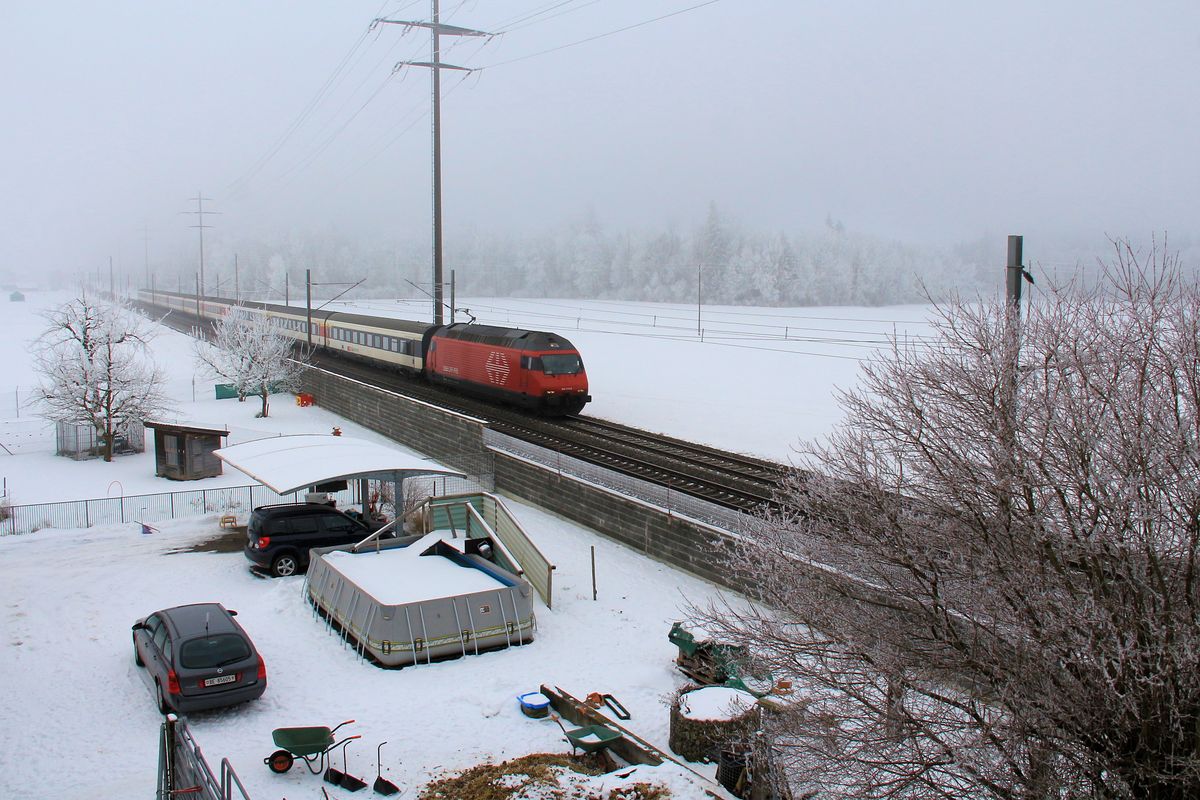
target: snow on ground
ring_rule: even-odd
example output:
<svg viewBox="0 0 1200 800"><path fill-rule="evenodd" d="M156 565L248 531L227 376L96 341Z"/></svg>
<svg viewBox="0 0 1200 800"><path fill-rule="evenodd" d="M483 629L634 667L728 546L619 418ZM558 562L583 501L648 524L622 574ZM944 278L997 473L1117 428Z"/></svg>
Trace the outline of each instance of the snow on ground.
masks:
<svg viewBox="0 0 1200 800"><path fill-rule="evenodd" d="M251 574L241 553L185 552L189 546L220 533L214 517L161 524L159 534L142 535L136 525L5 538L0 544L6 579L0 592L0 666L9 700L0 708L0 725L10 737L0 754L0 794L121 799L153 793L159 716L142 671L133 665L129 626L138 618L161 607L216 600L235 610L268 663L268 689L260 700L236 708L193 714L189 720L211 764L228 757L254 799L320 797L321 780L297 766L281 777L270 773L261 760L274 751L270 732L277 727L328 725L355 718L343 731L363 735L347 752L350 772L373 779L376 745L384 740L384 776L406 786L422 785L434 774L534 752L566 752L568 747L554 721L526 718L515 698L544 684L559 686L580 698L593 691L613 693L633 715L629 724L643 737L665 749L669 714L662 700L683 680L672 665L676 650L666 637L685 597L698 600L714 595L715 588L532 507L509 501L510 507L557 568L553 611L537 604L538 637L528 646L400 670L383 670L362 661L315 617L302 596L303 578L267 579ZM678 798L703 798L701 789L668 774ZM590 548L596 547L598 600L592 601Z"/></svg>
<svg viewBox="0 0 1200 800"><path fill-rule="evenodd" d="M363 736L349 749L349 771L372 780L376 745L385 740L383 775L404 786L419 786L440 772L540 751L565 752L568 748L555 722L523 717L515 698L544 684L559 685L576 696L610 691L633 713L629 724L643 737L666 750L668 712L664 702L681 683L667 633L687 600L702 602L718 593L714 587L528 505L508 504L557 568L553 611L538 604L538 636L532 645L433 665L386 672L361 661L316 619L302 597L302 577L270 580L251 574L241 553L189 552L190 547L220 533L215 516L162 523L158 534L142 535L135 524L73 531L56 530L0 539L6 581L0 587L0 672L9 700L0 707L0 724L9 739L0 750L0 794L116 800L153 792L160 716L132 656L129 625L160 607L216 600L235 610L267 660L270 686L262 699L241 707L197 714L190 721L211 764L229 757L253 799L320 797L321 781L298 766L285 776L272 775L261 761L273 751L273 728L357 722L345 729ZM480 321L556 330L571 338L584 353L594 398L589 414L785 461L799 438L825 434L838 417L830 385L852 386L859 361L880 334L908 320L919 333L926 309L819 309L800 312L708 309L704 343L690 330L683 307L553 301L474 301ZM53 435L13 401L35 383L27 343L45 326L37 312L70 296L30 293L27 304L8 303L0 314L0 440L0 471L14 503L45 502L249 483L240 473L184 484L155 478L152 453L119 458L115 463L75 462L53 456ZM196 376L188 337L164 331L154 348L170 374L175 420L230 427L231 442L284 433L327 433L337 424L347 435L385 440L317 408L298 408L287 394L274 397L269 419L254 419L257 403L213 400L213 382ZM703 791L678 769L641 767L629 780L654 776L672 786L677 799L703 798ZM592 601L590 548L596 551L598 600ZM421 311L396 303L397 316L420 317ZM383 313L375 302L362 310Z"/></svg>
<svg viewBox="0 0 1200 800"><path fill-rule="evenodd" d="M698 327L696 306L625 302L478 298L458 300L480 323L554 331L568 338L582 353L593 399L584 413L681 438L787 463L799 441L827 435L842 417L834 390L854 388L862 360L884 345L889 334L918 347L930 335L929 306L788 308L702 307ZM372 301L334 303L325 308L420 320L428 319L428 301ZM460 312L458 321L469 320Z"/></svg>

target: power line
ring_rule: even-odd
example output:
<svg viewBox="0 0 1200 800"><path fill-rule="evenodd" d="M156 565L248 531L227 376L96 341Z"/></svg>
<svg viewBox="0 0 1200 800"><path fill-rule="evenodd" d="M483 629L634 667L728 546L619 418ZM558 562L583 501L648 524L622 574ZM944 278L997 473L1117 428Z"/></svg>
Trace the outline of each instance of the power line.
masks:
<svg viewBox="0 0 1200 800"><path fill-rule="evenodd" d="M594 41L641 27L702 8L719 2L719 0L705 0L707 1L683 9L627 26L556 47L489 65L479 69L488 69L518 62Z"/></svg>
<svg viewBox="0 0 1200 800"><path fill-rule="evenodd" d="M278 153L291 137L309 117L316 107L335 83L340 79L347 64L372 30L369 26L362 33L322 85L284 132L268 149L266 153L259 157L243 175L232 182L226 191L239 195L243 193L247 185L270 161Z"/></svg>

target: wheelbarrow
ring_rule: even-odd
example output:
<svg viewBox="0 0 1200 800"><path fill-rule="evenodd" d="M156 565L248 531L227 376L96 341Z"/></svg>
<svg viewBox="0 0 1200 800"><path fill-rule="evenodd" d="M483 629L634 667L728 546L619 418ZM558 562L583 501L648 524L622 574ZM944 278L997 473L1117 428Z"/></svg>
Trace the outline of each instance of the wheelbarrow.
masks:
<svg viewBox="0 0 1200 800"><path fill-rule="evenodd" d="M335 740L334 732L341 727L355 721L348 720L332 728L320 726L280 728L273 730L272 737L275 745L280 748L263 761L274 772L279 774L286 773L293 765L297 757L302 759L310 773L319 774L324 771L329 753L353 739L362 738L358 735L352 735L340 740Z"/></svg>
<svg viewBox="0 0 1200 800"><path fill-rule="evenodd" d="M623 733L603 725L596 724L568 730L564 730L565 736L573 748L581 750L587 753L593 753L601 750L615 743L623 737Z"/></svg>

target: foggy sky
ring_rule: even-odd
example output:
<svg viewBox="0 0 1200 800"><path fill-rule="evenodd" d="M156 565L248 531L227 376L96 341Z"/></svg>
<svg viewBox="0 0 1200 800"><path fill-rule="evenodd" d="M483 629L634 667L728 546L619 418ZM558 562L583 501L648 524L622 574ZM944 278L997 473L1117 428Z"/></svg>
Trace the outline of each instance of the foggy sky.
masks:
<svg viewBox="0 0 1200 800"><path fill-rule="evenodd" d="M606 227L648 229L698 224L711 202L748 229L801 232L820 227L828 214L856 231L919 242L954 242L983 235L1074 236L1196 234L1200 182L1200 3L1182 2L1035 2L724 0L577 46L547 51L697 5L704 0L442 0L442 22L504 34L491 40L444 38L442 61L482 70L442 73L445 237L472 231L536 231L591 212ZM364 0L68 2L5 0L0 5L0 197L0 276L105 267L111 254L121 270L169 269L195 241L195 195L203 193L213 240L319 231L378 240L427 238L430 218L429 70L409 67L387 77L398 60L430 60L428 32L383 25L358 42L375 16L427 20L430 2Z"/></svg>

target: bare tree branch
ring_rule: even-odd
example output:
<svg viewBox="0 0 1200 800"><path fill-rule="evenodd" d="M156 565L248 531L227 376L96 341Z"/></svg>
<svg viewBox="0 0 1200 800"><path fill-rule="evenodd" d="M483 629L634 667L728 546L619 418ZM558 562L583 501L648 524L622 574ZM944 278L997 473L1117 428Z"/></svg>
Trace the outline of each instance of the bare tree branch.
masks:
<svg viewBox="0 0 1200 800"><path fill-rule="evenodd" d="M939 308L940 344L917 356L898 343L866 367L861 390L843 395L848 422L824 443L809 445L784 490L785 511L759 521L738 540L729 564L757 593L753 609L697 608L698 621L715 634L751 648L777 674L792 675L806 690L804 702L774 719L777 734L804 780L832 798L1184 798L1200 796L1200 595L1196 581L1200 540L1200 288L1184 279L1178 260L1156 249L1141 255L1119 241L1100 287L1054 286L1034 300L1019 328L1005 303L949 302Z"/></svg>
<svg viewBox="0 0 1200 800"><path fill-rule="evenodd" d="M197 363L208 375L232 383L240 401L253 394L261 399L261 410L257 416L267 418L269 411L269 395L272 391L295 390L307 363L293 355L291 339L281 333L270 318L246 308L238 307L233 310L217 324L215 338L211 343L197 342L194 352Z"/></svg>
<svg viewBox="0 0 1200 800"><path fill-rule="evenodd" d="M144 420L165 410L169 404L162 390L164 377L153 360L149 345L153 337L153 328L146 319L120 304L81 296L43 315L49 324L33 345L35 367L43 378L34 396L47 417L55 421L91 425L104 448L104 461L111 461L114 436L127 422Z"/></svg>

